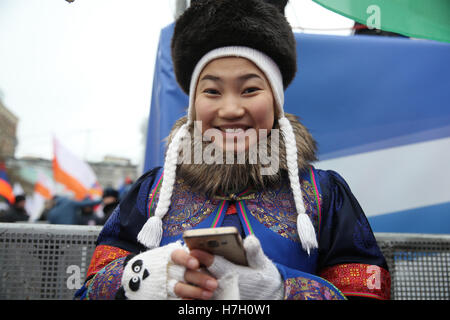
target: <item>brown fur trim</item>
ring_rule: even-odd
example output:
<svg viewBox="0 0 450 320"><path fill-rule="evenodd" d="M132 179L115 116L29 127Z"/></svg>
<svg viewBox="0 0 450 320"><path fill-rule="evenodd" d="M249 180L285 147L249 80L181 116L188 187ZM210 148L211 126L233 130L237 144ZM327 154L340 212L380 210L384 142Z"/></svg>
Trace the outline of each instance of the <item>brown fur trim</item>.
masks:
<svg viewBox="0 0 450 320"><path fill-rule="evenodd" d="M286 173L287 169L284 139L280 134L279 141L279 170L272 175L261 175L261 164L248 164L248 155L246 155L246 164L193 164L193 160L189 159L191 164L178 164L177 176L181 178L191 186L196 192L203 192L211 196L238 192L248 187L260 190L271 186L278 183ZM316 142L306 128L300 122L297 117L291 114L285 113L286 118L289 120L293 129L296 139L299 172L307 168L310 163L317 160L316 153ZM173 136L177 129L187 122L187 118L184 117L176 121L167 140L169 144L172 140ZM278 150L271 150L270 135L267 142L268 154L270 155ZM193 159L194 150L194 146L192 142L184 141L191 144L191 154ZM192 138L194 129L192 125L189 131ZM203 142L203 149L211 142ZM277 121L274 126L274 129L279 129Z"/></svg>

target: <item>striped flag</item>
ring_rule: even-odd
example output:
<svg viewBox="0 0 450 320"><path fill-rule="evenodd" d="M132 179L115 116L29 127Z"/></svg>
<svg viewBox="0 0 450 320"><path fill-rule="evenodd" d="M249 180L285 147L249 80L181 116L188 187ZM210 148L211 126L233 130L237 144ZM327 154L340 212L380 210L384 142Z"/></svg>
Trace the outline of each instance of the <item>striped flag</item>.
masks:
<svg viewBox="0 0 450 320"><path fill-rule="evenodd" d="M34 192L32 198L26 202L26 209L30 217L30 221L33 222L39 219L40 215L41 215L45 205L45 201L51 199L54 193L54 185L52 180L45 174L41 171L38 171L38 178L35 184L34 188Z"/></svg>
<svg viewBox="0 0 450 320"><path fill-rule="evenodd" d="M55 137L53 141L54 149L53 168L54 180L59 183L63 184L67 189L73 192L77 200L81 200L92 195L93 189L98 189L97 177L91 167L84 161L80 159L63 146Z"/></svg>
<svg viewBox="0 0 450 320"><path fill-rule="evenodd" d="M6 199L7 199L10 204L14 204L15 200L13 189L10 183L6 172L6 168L4 162L0 162L0 196L2 196Z"/></svg>

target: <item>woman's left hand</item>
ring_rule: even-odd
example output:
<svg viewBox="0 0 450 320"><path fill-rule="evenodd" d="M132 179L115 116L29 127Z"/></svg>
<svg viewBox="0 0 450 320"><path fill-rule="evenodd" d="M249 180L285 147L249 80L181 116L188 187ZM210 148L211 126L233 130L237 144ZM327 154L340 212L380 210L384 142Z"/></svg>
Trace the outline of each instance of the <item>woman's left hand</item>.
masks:
<svg viewBox="0 0 450 320"><path fill-rule="evenodd" d="M201 250L192 250L190 253L191 256L196 258L200 263L206 267L209 272L219 280L219 289L221 289L220 278L238 276L237 283L239 287L239 293L240 299L248 299L252 300L259 299L282 299L284 295L284 282L276 267L268 257L264 254L259 241L255 236L251 235L244 239L244 248L246 252L247 259L249 267L237 265L220 256L213 255Z"/></svg>
<svg viewBox="0 0 450 320"><path fill-rule="evenodd" d="M178 250L174 250L171 255L171 260L176 264L185 267L184 282L179 281L175 285L173 290L175 295L183 299L208 299L212 298L214 292L218 285L217 280L200 269L200 264L198 260L187 252L184 250L180 249Z"/></svg>

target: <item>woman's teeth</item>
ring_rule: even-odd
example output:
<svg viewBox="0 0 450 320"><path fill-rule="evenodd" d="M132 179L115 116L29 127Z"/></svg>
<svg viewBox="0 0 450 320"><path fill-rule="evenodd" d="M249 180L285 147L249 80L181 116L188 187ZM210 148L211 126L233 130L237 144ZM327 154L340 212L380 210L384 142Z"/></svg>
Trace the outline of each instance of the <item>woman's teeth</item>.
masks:
<svg viewBox="0 0 450 320"><path fill-rule="evenodd" d="M235 133L244 132L244 129L240 128L227 128L222 131L225 131L227 133Z"/></svg>

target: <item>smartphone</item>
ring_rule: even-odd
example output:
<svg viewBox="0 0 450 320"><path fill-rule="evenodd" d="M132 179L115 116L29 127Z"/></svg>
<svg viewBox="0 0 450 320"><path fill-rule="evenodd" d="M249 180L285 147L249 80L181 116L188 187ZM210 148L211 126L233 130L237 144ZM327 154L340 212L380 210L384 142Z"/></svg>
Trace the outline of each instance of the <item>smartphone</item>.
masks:
<svg viewBox="0 0 450 320"><path fill-rule="evenodd" d="M248 265L242 239L236 227L219 227L217 228L208 228L187 230L183 234L184 241L190 250L197 249L203 250L215 255L219 255L236 264L246 266Z"/></svg>

